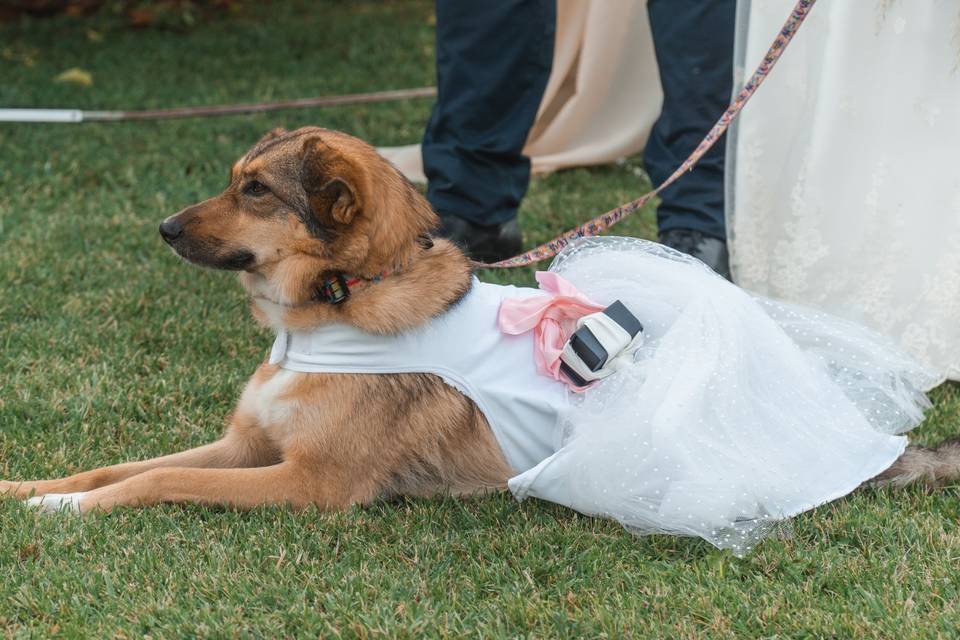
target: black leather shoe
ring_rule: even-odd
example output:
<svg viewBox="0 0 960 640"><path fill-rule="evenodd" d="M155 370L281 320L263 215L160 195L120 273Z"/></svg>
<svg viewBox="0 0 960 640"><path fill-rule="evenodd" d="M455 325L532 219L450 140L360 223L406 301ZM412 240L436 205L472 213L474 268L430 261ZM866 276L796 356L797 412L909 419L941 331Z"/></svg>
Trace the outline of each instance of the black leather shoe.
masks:
<svg viewBox="0 0 960 640"><path fill-rule="evenodd" d="M436 235L449 239L460 247L470 257L476 261L490 263L517 255L522 250L522 236L516 218L499 225L480 225L456 216L441 216L441 225Z"/></svg>
<svg viewBox="0 0 960 640"><path fill-rule="evenodd" d="M659 242L676 250L699 259L724 278L730 280L729 256L727 246L725 241L704 234L698 231L689 229L673 229L659 234Z"/></svg>

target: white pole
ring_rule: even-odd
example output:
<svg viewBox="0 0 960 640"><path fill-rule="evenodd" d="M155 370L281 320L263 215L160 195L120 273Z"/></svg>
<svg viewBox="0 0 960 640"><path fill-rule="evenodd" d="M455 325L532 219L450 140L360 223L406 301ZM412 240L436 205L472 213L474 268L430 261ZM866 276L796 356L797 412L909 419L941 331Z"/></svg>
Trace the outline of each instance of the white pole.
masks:
<svg viewBox="0 0 960 640"><path fill-rule="evenodd" d="M74 109L8 109L0 108L0 122L32 122L55 123L75 123L84 121L84 115L83 111Z"/></svg>

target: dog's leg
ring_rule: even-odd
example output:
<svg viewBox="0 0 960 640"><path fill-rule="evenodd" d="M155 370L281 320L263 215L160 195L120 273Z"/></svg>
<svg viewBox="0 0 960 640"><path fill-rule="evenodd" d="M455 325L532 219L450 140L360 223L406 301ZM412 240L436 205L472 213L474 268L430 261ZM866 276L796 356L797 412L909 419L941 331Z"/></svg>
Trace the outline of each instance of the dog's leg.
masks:
<svg viewBox="0 0 960 640"><path fill-rule="evenodd" d="M108 511L118 506L146 506L161 503L194 503L248 509L256 506L285 504L297 507L313 504L330 509L343 508L352 502L369 500L373 495L366 496L360 486L350 488L347 484L329 480L329 475L292 461L284 462L266 467L238 469L210 469L164 468L151 470L118 483L87 492L74 497L64 496L62 505L60 500L34 501L35 505L49 511L67 507L78 513L93 511Z"/></svg>
<svg viewBox="0 0 960 640"><path fill-rule="evenodd" d="M263 466L277 463L280 458L279 452L248 420L234 417L227 433L221 440L186 451L142 461L124 463L80 473L62 479L17 482L0 480L0 496L7 495L20 498L50 494L65 494L88 491L116 483L136 475L155 469L165 467L229 468Z"/></svg>

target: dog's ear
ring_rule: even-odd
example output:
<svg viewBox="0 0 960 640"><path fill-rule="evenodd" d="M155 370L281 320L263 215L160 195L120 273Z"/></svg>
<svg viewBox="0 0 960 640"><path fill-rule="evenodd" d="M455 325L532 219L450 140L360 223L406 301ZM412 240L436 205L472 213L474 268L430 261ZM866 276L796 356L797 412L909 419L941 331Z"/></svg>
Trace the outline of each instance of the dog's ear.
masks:
<svg viewBox="0 0 960 640"><path fill-rule="evenodd" d="M314 215L327 224L331 222L343 225L349 224L360 210L361 204L358 191L356 187L357 171L346 159L317 136L307 139L303 144L303 159L301 167L301 182Z"/></svg>
<svg viewBox="0 0 960 640"><path fill-rule="evenodd" d="M356 194L352 186L340 177L333 177L322 186L320 192L310 196L311 205L316 212L318 206L328 209L330 217L337 223L346 225L352 221L358 208Z"/></svg>

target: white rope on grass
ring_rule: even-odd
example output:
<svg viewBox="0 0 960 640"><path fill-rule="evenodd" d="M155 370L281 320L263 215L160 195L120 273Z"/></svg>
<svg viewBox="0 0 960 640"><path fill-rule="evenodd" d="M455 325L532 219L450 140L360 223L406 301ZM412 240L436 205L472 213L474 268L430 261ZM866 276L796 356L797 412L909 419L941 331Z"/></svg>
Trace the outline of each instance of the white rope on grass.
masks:
<svg viewBox="0 0 960 640"><path fill-rule="evenodd" d="M12 108L0 108L0 122L39 123L74 123L89 122L155 120L197 117L209 117L266 112L289 109L325 107L404 100L415 98L433 97L437 94L434 86L409 89L393 90L259 103L175 108L137 111L101 110Z"/></svg>

